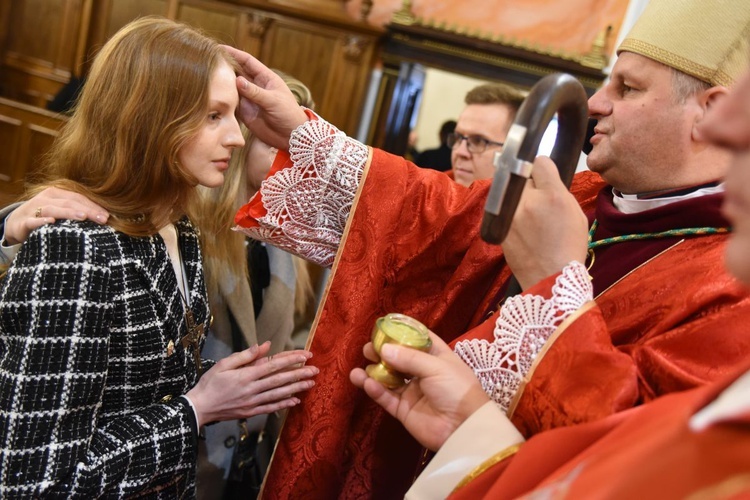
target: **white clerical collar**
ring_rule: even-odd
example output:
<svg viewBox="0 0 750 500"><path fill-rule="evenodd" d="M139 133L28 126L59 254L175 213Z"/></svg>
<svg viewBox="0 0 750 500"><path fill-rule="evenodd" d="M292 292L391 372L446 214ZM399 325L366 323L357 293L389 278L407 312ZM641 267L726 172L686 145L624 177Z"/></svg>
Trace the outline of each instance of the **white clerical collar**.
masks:
<svg viewBox="0 0 750 500"><path fill-rule="evenodd" d="M676 196L669 196L657 198L643 199L638 199L637 195L624 194L619 192L613 188L613 203L618 210L623 213L628 214L638 213L670 204L676 202L688 199L725 192L724 183L721 183L715 186L711 186L698 189L689 193Z"/></svg>
<svg viewBox="0 0 750 500"><path fill-rule="evenodd" d="M715 400L695 414L689 421L690 428L695 431L700 431L715 423L745 414L750 410L750 371L744 374L718 396Z"/></svg>

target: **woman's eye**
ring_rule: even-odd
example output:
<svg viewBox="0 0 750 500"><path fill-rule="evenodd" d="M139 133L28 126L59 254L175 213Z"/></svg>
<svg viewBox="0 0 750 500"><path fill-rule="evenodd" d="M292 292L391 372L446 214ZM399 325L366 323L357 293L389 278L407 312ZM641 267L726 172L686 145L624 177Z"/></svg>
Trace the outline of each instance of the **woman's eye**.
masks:
<svg viewBox="0 0 750 500"><path fill-rule="evenodd" d="M220 114L218 113L212 113L209 115L209 119L213 121L220 119Z"/></svg>

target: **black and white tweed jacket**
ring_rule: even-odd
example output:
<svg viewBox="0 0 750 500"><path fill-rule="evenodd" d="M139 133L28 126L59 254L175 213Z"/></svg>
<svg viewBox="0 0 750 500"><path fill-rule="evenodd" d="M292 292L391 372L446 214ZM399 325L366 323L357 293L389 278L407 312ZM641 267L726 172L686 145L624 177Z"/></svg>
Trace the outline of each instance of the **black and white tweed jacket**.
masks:
<svg viewBox="0 0 750 500"><path fill-rule="evenodd" d="M186 334L183 304L166 247L160 236L133 238L90 222L63 221L34 230L12 264L0 288L0 497L116 497L145 495L156 498L194 497L197 433L193 411L179 396L187 392L198 380L191 351L182 347L179 340ZM197 233L186 219L176 224L179 244L189 284L192 307L198 324L209 320Z"/></svg>

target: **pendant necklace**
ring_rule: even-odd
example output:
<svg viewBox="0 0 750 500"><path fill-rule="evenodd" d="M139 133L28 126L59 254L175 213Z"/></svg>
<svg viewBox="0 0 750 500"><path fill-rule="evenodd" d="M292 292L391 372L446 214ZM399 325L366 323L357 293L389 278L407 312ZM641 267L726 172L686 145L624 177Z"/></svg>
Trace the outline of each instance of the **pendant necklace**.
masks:
<svg viewBox="0 0 750 500"><path fill-rule="evenodd" d="M205 331L205 323L196 324L196 322L191 308L187 278L179 244L177 240L177 247L179 263L179 267L182 279L181 288L178 285L178 290L183 303L187 333L181 338L180 342L184 349L191 349L198 376L200 378L203 371L200 353L200 343ZM175 227L175 235L177 235L177 231Z"/></svg>

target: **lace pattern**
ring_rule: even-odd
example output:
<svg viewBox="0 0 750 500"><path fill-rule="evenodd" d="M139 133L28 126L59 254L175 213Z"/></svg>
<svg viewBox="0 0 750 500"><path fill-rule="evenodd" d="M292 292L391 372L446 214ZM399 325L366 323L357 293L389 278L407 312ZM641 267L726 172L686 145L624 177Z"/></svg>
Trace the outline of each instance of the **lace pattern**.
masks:
<svg viewBox="0 0 750 500"><path fill-rule="evenodd" d="M293 132L290 141L290 155L293 167L283 169L263 181L260 191L267 214L258 220L260 227L242 230L251 237L268 243L324 266L332 266L368 157L368 150L365 145L348 137L323 119L305 122Z"/></svg>
<svg viewBox="0 0 750 500"><path fill-rule="evenodd" d="M504 305L495 326L493 343L478 339L462 341L456 344L455 351L474 371L485 391L500 407L503 411L507 412L522 381L530 369L534 361L548 339L565 319L587 302L593 299L593 288L585 266L575 260L565 267L552 288L552 299L547 299L534 295L519 295L509 298Z"/></svg>

